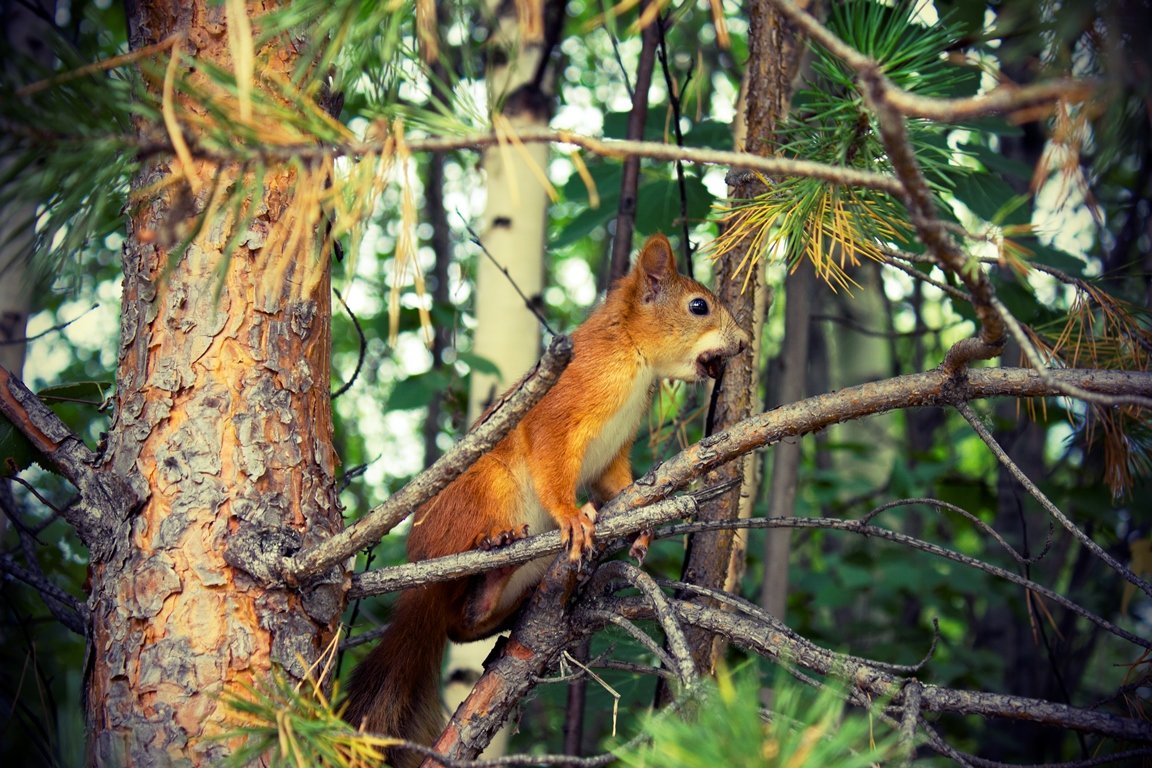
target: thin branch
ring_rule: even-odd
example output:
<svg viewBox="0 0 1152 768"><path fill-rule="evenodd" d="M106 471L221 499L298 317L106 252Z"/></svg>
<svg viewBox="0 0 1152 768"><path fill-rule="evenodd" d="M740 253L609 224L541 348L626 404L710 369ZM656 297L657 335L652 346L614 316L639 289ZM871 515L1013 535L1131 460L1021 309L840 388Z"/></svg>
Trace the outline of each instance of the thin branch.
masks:
<svg viewBox="0 0 1152 768"><path fill-rule="evenodd" d="M340 291L333 288L333 292L350 319L357 334L359 342L357 362L353 372L347 381L331 394L332 401L338 398L351 388L359 376L365 360L367 348L367 340L359 321L344 299Z"/></svg>
<svg viewBox="0 0 1152 768"><path fill-rule="evenodd" d="M477 246L495 267L501 272L523 302L526 309L535 316L543 329L551 336L555 336L555 333L540 310L538 303L531 300L521 289L512 276L508 268L494 257L484 243L480 236L468 222L462 214L461 218L473 244Z"/></svg>
<svg viewBox="0 0 1152 768"><path fill-rule="evenodd" d="M678 84L672 75L666 44L666 28L664 16L662 14L656 24L659 32L659 45L657 53L660 62L671 111L671 124L676 145L680 147L684 147L684 139L681 127L681 94L692 78L692 71L690 67L683 85ZM683 241L682 246L685 257L684 266L687 274L692 274L690 233L687 211L687 192L683 161L677 160L675 165L679 194L679 207Z"/></svg>
<svg viewBox="0 0 1152 768"><path fill-rule="evenodd" d="M958 403L956 407L997 458L998 460L1025 489L1051 515L1082 545L1126 580L1152 597L1152 584L1140 577L1110 555L1060 511L1007 454L971 407L965 403Z"/></svg>
<svg viewBox="0 0 1152 768"><path fill-rule="evenodd" d="M94 303L92 306L82 312L74 318L54 325L34 335L0 340L0 346L20 344L25 344L42 338L56 332L61 331L68 327L99 307L99 303Z"/></svg>
<svg viewBox="0 0 1152 768"><path fill-rule="evenodd" d="M971 303L972 299L970 294L946 283L937 280L932 277L899 262L890 260L884 260L883 265L902 272L912 278L936 288L956 300L966 303ZM929 257L926 262L936 265L937 262Z"/></svg>
<svg viewBox="0 0 1152 768"><path fill-rule="evenodd" d="M6 576L23 582L37 591L55 617L66 627L78 635L84 636L88 622L88 614L86 606L55 584L41 573L35 573L19 566L8 554L0 554L0 569ZM65 610L58 610L54 606L59 606Z"/></svg>
<svg viewBox="0 0 1152 768"><path fill-rule="evenodd" d="M923 661L916 665L900 665L852 655L825 650L793 630L781 620L768 611L746 599L719 589L714 589L686 582L662 578L659 582L664 587L709 598L718 604L735 610L762 624L766 629L786 636L801 647L815 651L817 650L834 655L842 664L861 664L880 669L893 674L913 674L920 671ZM705 521L709 523L718 523L722 521ZM777 519L793 519L791 518L773 518Z"/></svg>
<svg viewBox="0 0 1152 768"><path fill-rule="evenodd" d="M799 176L820 179L835 185L865 187L900 196L904 190L899 180L889 175L822 163L778 157L765 157L744 152L683 147L658 142L602 139L569 130L544 127L524 126L517 128L516 137L521 143L554 143L575 145L601 156L619 158L635 156L659 160L723 166L735 171L753 171L770 176ZM358 141L339 144L289 143L251 148L249 156L271 161L292 160L317 160L334 157L357 158L366 155L379 155L388 143L384 141ZM407 139L409 152L443 152L464 149L479 149L498 144L501 139L494 132ZM167 138L141 142L127 142L140 159L173 152ZM216 148L190 143L189 148L194 157L221 162L238 160L236 154L224 154ZM92 141L92 137L84 137L84 143Z"/></svg>
<svg viewBox="0 0 1152 768"><path fill-rule="evenodd" d="M873 518L885 511L898 507L920 504L942 510L955 512L963 517L981 532L990 536L1015 560L1022 565L1031 565L1041 560L1051 547L1055 525L1050 523L1047 537L1040 553L1031 558L1020 553L1007 542L996 530L972 513L955 504L932 498L909 498L890 501L866 513L859 521L863 524L870 524Z"/></svg>
<svg viewBox="0 0 1152 768"><path fill-rule="evenodd" d="M627 273L633 242L641 157L637 155L628 155L622 163L619 202L609 264L608 285ZM648 113L649 99L657 42L662 33L662 21L658 14L644 28L641 33L642 46L637 66L636 84L627 126L627 140L643 140ZM652 0L640 0L640 14L642 18Z"/></svg>
<svg viewBox="0 0 1152 768"><path fill-rule="evenodd" d="M697 673L687 639L681 628L673 619L673 613L666 597L652 577L634 566L622 561L611 561L598 568L590 585L590 589L603 589L607 590L612 580L622 581L636 588L650 600L655 614L665 635L665 642L675 662L669 669L675 670L682 685L689 686L696 680ZM665 659L665 654L659 652L658 656Z"/></svg>
<svg viewBox="0 0 1152 768"><path fill-rule="evenodd" d="M690 533L724 527L818 529L836 530L854 533L870 538L879 538L969 566L1027 589L1058 604L1112 634L1138 646L1152 649L1152 641L1127 631L1052 590L1015 573L969 556L908 535L851 520L832 518L795 518L794 517L721 521L703 521L669 526L656 531L654 535L659 538L676 537Z"/></svg>

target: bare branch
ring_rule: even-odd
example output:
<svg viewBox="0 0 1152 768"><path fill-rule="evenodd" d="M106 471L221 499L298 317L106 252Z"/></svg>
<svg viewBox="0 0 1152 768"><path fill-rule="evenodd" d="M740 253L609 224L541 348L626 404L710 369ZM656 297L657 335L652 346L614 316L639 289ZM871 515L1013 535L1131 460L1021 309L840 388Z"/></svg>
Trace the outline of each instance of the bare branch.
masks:
<svg viewBox="0 0 1152 768"><path fill-rule="evenodd" d="M1051 515L1082 545L1126 580L1152 597L1152 583L1147 582L1110 555L1077 526L1055 505L1047 497L1007 454L971 407L965 403L959 403L956 407L1005 468L1028 492Z"/></svg>
<svg viewBox="0 0 1152 768"><path fill-rule="evenodd" d="M944 405L997 396L1033 397L1062 395L1052 384L1030 369L982 368L965 371L964 378L952 378L939 369L855 386L792 403L741 422L682 451L645 475L602 509L596 531L602 542L659 525L677 518L692 516L695 500L685 496L662 505L655 505L706 471L746 453L787 438L818 431L833 424L906 407ZM374 571L354 577L350 598L383 593L431 581L445 580L505 565L517 564L560 551L559 533L553 532L525 538L493 552L473 551ZM1087 370L1052 370L1056 383L1073 382L1089 391L1108 393L1126 392L1152 394L1152 373ZM881 529L866 526L868 535Z"/></svg>
<svg viewBox="0 0 1152 768"><path fill-rule="evenodd" d="M889 699L893 704L902 705L906 702L906 680L867 664L847 662L838 654L796 642L779 631L766 631L762 623L743 614L712 609L696 603L673 599L671 603L683 621L722 635L751 652L777 660L794 663L821 674L841 679L867 696ZM1027 721L1143 743L1152 743L1152 723L1042 700L988 692L956 690L924 683L920 692L923 712L950 712ZM610 608L632 618L650 618L650 609L644 599L628 597L610 600Z"/></svg>
<svg viewBox="0 0 1152 768"><path fill-rule="evenodd" d="M882 539L963 564L1018 585L1058 604L1114 635L1141 647L1152 649L1152 641L1134 634L1091 612L1060 594L1013 572L938 545L897 532L852 520L829 518L768 518L764 519L696 522L671 526L655 532L656 537L677 536L718 527L822 529L839 530L859 534L866 537Z"/></svg>
<svg viewBox="0 0 1152 768"><path fill-rule="evenodd" d="M687 639L681 627L676 623L667 597L660 589L652 577L634 566L622 561L611 561L598 568L589 589L608 589L613 580L623 581L639 590L652 602L653 610L665 635L665 641L676 665L668 667L677 673L681 684L688 686L695 681L697 673Z"/></svg>
<svg viewBox="0 0 1152 768"><path fill-rule="evenodd" d="M551 531L518 540L496 550L476 550L368 572L354 577L350 595L352 599L399 590L424 583L447 580L503 566L515 565L558 553L563 550L559 531ZM599 540L604 542L623 537L673 520L693 517L696 510L696 499L691 496L681 496L621 514L617 505L610 503L600 510L596 530Z"/></svg>
<svg viewBox="0 0 1152 768"><path fill-rule="evenodd" d="M85 634L88 618L87 608L75 598L54 584L41 573L35 573L19 566L11 556L0 553L0 571L8 577L24 582L37 591L53 615L68 629L81 636Z"/></svg>

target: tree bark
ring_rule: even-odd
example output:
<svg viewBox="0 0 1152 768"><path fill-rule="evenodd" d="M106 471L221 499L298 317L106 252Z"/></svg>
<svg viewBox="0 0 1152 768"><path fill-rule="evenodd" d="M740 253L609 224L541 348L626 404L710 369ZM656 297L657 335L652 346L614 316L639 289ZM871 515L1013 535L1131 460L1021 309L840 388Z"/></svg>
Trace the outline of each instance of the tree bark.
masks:
<svg viewBox="0 0 1152 768"><path fill-rule="evenodd" d="M86 696L91 743L88 762L94 765L217 765L236 745L216 738L228 725L225 699L261 682L277 667L298 679L336 633L348 577L338 566L305 588L269 587L259 554L273 559L325 539L342 525L335 489L330 400L330 291L328 253L321 251L312 228L299 240L275 235L315 219L295 198L298 172L286 166L266 168L260 198L245 201L254 214L231 254L224 251L238 224L226 208L215 207L210 185L193 194L185 180L167 186L177 164L169 157L148 162L132 186L144 200L132 212L123 260L125 274L115 417L102 463L103 470L126 477L145 502L115 529L103 555L91 562L91 626ZM224 6L203 0L190 5L140 4L130 8L130 41L134 50L181 34L188 57L178 65L194 82L201 77L195 65L201 59L231 70ZM257 51L257 88L262 66L287 76L295 62L293 48L276 39ZM240 167L198 162L195 171L224 190L242 181ZM164 233L198 232L182 251ZM201 212L207 219L197 231L193 221Z"/></svg>
<svg viewBox="0 0 1152 768"><path fill-rule="evenodd" d="M790 106L793 83L801 61L805 42L767 1L749 3L749 53L744 92L744 124L746 151L761 155L770 154L775 142L775 128ZM716 265L716 286L718 298L728 307L741 327L755 331L751 352L729 361L713 402L709 431L719 431L750 416L758 406L759 334L765 302L761 294L766 290L761 274L754 275L745 286L744 275L738 273L743 254L734 251ZM735 555L743 558L744 549L730 529L691 536L682 579L709 588L723 588L740 569L732 567ZM706 485L738 480L741 488L701 506L701 520L733 519L739 516L743 497L750 493L748 479L755 477L754 463L749 456L707 474ZM723 643L705 630L691 627L687 635L697 670L711 673L722 652ZM741 183L730 190L730 196L736 200L752 197L755 180Z"/></svg>

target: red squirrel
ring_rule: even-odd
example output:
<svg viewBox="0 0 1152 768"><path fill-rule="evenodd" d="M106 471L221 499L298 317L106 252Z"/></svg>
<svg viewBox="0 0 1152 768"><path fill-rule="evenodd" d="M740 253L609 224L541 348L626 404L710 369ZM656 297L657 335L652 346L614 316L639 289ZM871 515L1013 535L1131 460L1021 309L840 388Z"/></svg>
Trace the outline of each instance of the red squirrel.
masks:
<svg viewBox="0 0 1152 768"><path fill-rule="evenodd" d="M493 449L416 512L407 544L409 560L418 561L477 548L498 546L526 535L559 528L572 560L583 558L593 544L594 506L577 507L577 493L582 487L596 506L607 502L632 482L630 452L638 427L647 414L654 388L661 378L695 381L718 375L720 363L747 347L749 338L705 286L678 273L669 241L661 234L647 239L632 270L612 287L604 300L572 334L573 359L552 388ZM439 695L440 672L446 641L473 641L500 632L539 580L551 558L451 581L424 585L402 592L382 640L353 672L344 718L355 727L428 745L434 742L444 722ZM419 765L423 757L406 750L391 750L389 763L400 768Z"/></svg>

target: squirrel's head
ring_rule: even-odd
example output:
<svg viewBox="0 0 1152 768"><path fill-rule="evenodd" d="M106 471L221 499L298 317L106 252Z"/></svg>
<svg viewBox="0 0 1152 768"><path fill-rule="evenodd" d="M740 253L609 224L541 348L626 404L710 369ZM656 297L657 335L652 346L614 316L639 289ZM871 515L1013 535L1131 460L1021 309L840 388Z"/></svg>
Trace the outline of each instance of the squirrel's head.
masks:
<svg viewBox="0 0 1152 768"><path fill-rule="evenodd" d="M634 330L634 340L659 377L689 381L718 377L724 361L749 347L749 336L737 324L729 312L704 285L678 272L670 243L664 235L656 234L647 239L628 277L624 278L633 292L632 307L637 326Z"/></svg>

